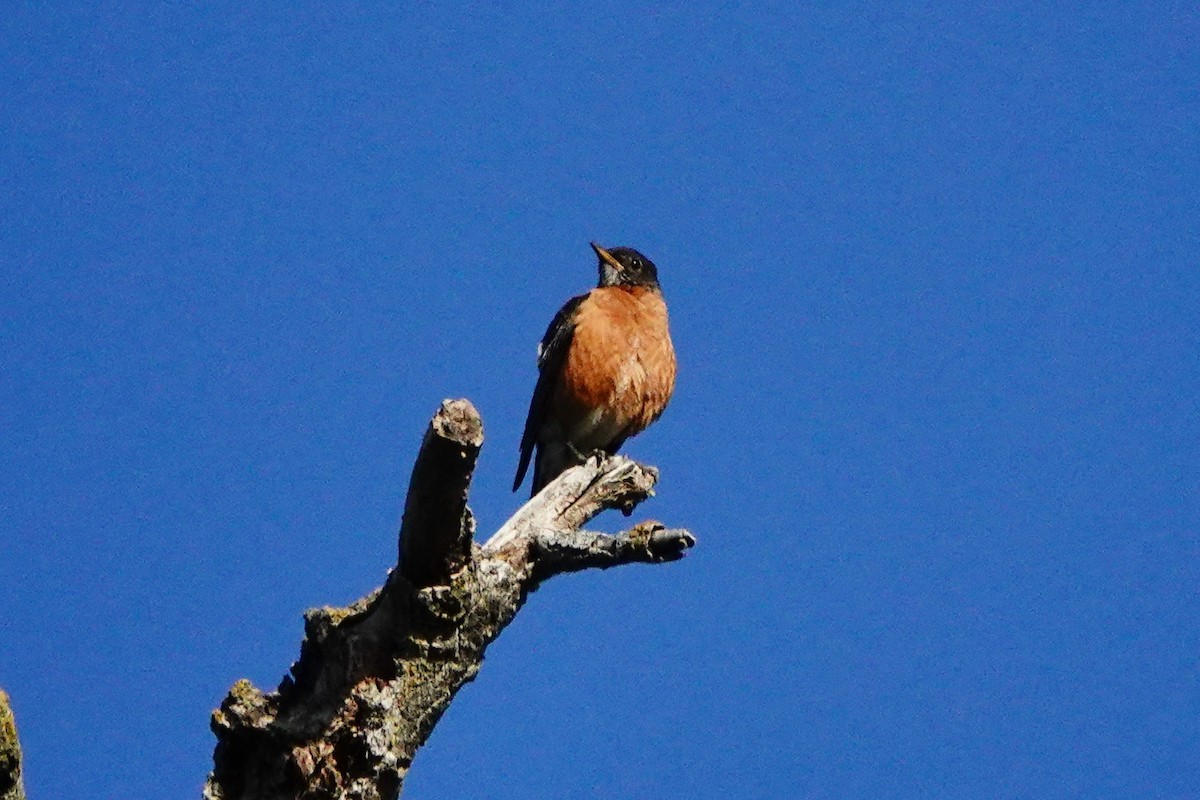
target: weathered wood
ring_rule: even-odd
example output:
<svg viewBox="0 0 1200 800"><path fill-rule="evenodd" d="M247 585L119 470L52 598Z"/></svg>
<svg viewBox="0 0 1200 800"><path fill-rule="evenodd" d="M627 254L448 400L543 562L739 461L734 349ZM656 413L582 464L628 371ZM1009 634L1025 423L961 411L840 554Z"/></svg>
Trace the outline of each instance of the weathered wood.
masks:
<svg viewBox="0 0 1200 800"><path fill-rule="evenodd" d="M413 758L461 686L476 676L486 650L541 582L559 573L638 562L655 563L678 559L695 543L689 532L648 522L613 537L579 529L604 509L618 508L627 512L651 494L658 473L622 457L594 458L565 472L516 513L483 547L472 544L474 522L466 505L467 488L483 436L477 414L467 401L446 401L435 416L414 467L401 534L401 560L382 588L346 608L309 610L299 659L276 692L267 694L240 680L213 716L212 726L218 740L204 796L212 800L306 798L381 800L397 797Z"/></svg>
<svg viewBox="0 0 1200 800"><path fill-rule="evenodd" d="M483 438L482 422L474 406L467 400L446 400L435 414L426 433L412 472L399 539L399 565L404 576L414 585L420 587L444 584L469 560L474 521L467 504L469 486Z"/></svg>
<svg viewBox="0 0 1200 800"><path fill-rule="evenodd" d="M8 695L0 689L0 800L25 800L22 775L22 756L14 717Z"/></svg>
<svg viewBox="0 0 1200 800"><path fill-rule="evenodd" d="M669 529L656 521L648 521L615 535L610 535L586 531L555 531L534 536L533 578L538 581L560 574L592 568L603 569L629 563L661 563L680 559L695 542L694 537L685 529Z"/></svg>

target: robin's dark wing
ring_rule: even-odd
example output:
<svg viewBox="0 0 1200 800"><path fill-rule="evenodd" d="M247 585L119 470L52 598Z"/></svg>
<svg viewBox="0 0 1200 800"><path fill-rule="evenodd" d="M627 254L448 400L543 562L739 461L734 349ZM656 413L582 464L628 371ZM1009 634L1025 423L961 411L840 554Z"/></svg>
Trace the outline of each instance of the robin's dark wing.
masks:
<svg viewBox="0 0 1200 800"><path fill-rule="evenodd" d="M589 295L585 294L570 299L557 313L548 327L539 345L537 362L539 370L539 375L530 404L520 447L520 458L512 491L517 490L524 479L537 438L538 433L543 423L554 385L562 371L574 332L576 313L580 305Z"/></svg>

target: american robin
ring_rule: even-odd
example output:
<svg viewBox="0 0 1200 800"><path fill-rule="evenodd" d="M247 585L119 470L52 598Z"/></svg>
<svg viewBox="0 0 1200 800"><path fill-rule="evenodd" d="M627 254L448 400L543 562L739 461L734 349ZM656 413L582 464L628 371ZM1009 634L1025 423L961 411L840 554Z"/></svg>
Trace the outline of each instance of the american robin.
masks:
<svg viewBox="0 0 1200 800"><path fill-rule="evenodd" d="M620 247L607 250L592 242L591 246L599 258L599 287L568 301L555 315L538 347L539 376L528 411L513 491L523 482L535 444L537 448L531 497L567 468L581 463L596 450L614 455L624 442L660 418L673 393L677 365L668 328L668 315L654 263L634 249Z"/></svg>

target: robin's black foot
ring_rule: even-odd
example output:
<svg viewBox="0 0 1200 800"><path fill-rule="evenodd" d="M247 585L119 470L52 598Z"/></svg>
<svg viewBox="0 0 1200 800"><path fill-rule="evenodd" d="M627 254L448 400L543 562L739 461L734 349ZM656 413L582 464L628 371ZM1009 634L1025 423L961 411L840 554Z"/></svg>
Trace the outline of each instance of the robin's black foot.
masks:
<svg viewBox="0 0 1200 800"><path fill-rule="evenodd" d="M576 448L574 444L568 441L566 446L574 459L581 464L593 458L600 462L604 461L609 455L604 449L598 448L589 452L584 452Z"/></svg>

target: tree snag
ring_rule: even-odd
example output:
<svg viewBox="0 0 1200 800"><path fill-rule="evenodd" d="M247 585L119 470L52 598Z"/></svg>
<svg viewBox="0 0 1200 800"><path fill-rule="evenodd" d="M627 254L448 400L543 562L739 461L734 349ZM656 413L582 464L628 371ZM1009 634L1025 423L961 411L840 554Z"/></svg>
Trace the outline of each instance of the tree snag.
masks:
<svg viewBox="0 0 1200 800"><path fill-rule="evenodd" d="M652 493L658 472L621 456L595 457L565 472L519 510L484 545L473 541L475 522L467 503L468 487L483 440L481 419L470 401L447 400L434 415L413 468L399 538L399 560L381 588L347 607L308 610L300 656L275 693L265 694L243 679L235 684L211 720L217 743L204 794L206 800L290 799L387 800L397 797L412 760L461 686L477 675L485 651L541 582L561 573L640 562L655 563L679 560L695 541L689 532L648 521L613 536L580 529L606 508L629 512Z"/></svg>
<svg viewBox="0 0 1200 800"><path fill-rule="evenodd" d="M4 691L0 689L0 800L25 800L21 770L21 751L13 713L11 709L9 697Z"/></svg>

